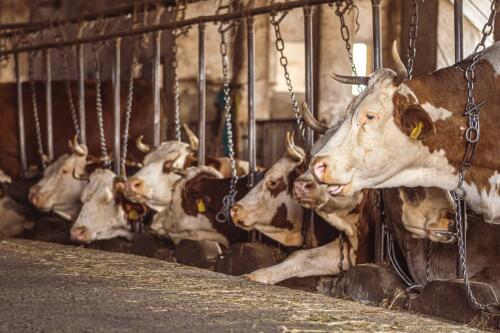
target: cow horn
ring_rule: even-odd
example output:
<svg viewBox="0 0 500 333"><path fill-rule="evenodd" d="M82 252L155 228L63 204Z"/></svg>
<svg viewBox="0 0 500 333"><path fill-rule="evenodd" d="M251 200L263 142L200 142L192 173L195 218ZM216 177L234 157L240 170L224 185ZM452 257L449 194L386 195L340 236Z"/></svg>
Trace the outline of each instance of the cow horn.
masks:
<svg viewBox="0 0 500 333"><path fill-rule="evenodd" d="M397 79L397 83L398 85L406 79L408 75L408 71L400 57L398 51L397 43L396 39L393 43L392 50L392 54L394 62L396 67Z"/></svg>
<svg viewBox="0 0 500 333"><path fill-rule="evenodd" d="M83 181L87 181L89 180L89 176L84 174L80 175L81 174L77 174L76 169L76 167L73 171L73 178L76 180Z"/></svg>
<svg viewBox="0 0 500 333"><path fill-rule="evenodd" d="M141 135L136 139L136 145L137 149L144 153L148 153L151 151L152 147L146 144L142 141L144 137L145 136Z"/></svg>
<svg viewBox="0 0 500 333"><path fill-rule="evenodd" d="M304 160L305 156L304 154L298 151L297 150L294 141L293 136L293 132L287 131L286 138L286 150L289 157L298 162L302 162Z"/></svg>
<svg viewBox="0 0 500 333"><path fill-rule="evenodd" d="M73 153L75 153L80 156L87 156L88 152L87 146L79 144L77 137L77 135L76 134L70 142L69 140L69 146Z"/></svg>
<svg viewBox="0 0 500 333"><path fill-rule="evenodd" d="M192 130L185 124L183 124L183 128L187 135L189 140L190 146L192 151L197 151L199 146L199 140Z"/></svg>
<svg viewBox="0 0 500 333"><path fill-rule="evenodd" d="M336 74L332 72L331 74L330 72L330 77L334 80L339 82L342 83L354 85L368 85L369 80L369 76L345 76Z"/></svg>
<svg viewBox="0 0 500 333"><path fill-rule="evenodd" d="M323 134L329 129L318 121L314 116L308 107L307 103L303 101L301 110L301 114L307 126L314 130L316 132L320 134Z"/></svg>

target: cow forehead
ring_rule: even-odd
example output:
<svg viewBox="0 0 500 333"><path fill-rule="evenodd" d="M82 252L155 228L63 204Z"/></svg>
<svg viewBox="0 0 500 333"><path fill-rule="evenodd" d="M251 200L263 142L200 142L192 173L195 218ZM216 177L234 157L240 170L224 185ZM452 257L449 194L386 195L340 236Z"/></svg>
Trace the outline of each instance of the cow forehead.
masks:
<svg viewBox="0 0 500 333"><path fill-rule="evenodd" d="M157 162L163 162L167 157L171 153L177 151L181 153L181 156L190 153L190 148L188 144L183 142L175 141L168 141L163 143L157 148L152 152L147 155L144 159L144 163L145 165Z"/></svg>
<svg viewBox="0 0 500 333"><path fill-rule="evenodd" d="M82 201L84 197L85 198L90 199L94 194L103 192L107 188L112 189L114 179L116 175L112 171L105 169L98 169L92 173L90 177L90 182L85 188L82 194Z"/></svg>
<svg viewBox="0 0 500 333"><path fill-rule="evenodd" d="M47 166L46 170L45 168L44 176L48 176L53 174L55 173L62 168L72 155L67 154L63 154L65 155L60 156L56 161Z"/></svg>

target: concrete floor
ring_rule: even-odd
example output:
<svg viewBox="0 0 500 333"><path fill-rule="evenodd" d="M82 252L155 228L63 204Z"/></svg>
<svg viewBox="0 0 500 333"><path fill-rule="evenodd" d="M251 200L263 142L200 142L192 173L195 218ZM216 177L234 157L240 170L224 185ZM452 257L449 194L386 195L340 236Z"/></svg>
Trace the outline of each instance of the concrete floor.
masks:
<svg viewBox="0 0 500 333"><path fill-rule="evenodd" d="M268 286L203 270L136 256L23 240L11 239L0 242L0 332L277 332L477 332L478 330L415 315L366 306L357 303L275 286Z"/></svg>

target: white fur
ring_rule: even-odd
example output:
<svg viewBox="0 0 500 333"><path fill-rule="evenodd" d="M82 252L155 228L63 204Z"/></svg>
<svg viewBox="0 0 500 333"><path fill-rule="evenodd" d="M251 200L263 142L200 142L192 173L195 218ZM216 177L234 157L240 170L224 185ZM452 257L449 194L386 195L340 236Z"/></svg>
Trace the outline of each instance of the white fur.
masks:
<svg viewBox="0 0 500 333"><path fill-rule="evenodd" d="M451 117L452 116L452 112L444 108L440 107L436 107L428 102L424 102L426 103L421 104L422 108L428 113L432 120L433 121L441 120L445 120Z"/></svg>

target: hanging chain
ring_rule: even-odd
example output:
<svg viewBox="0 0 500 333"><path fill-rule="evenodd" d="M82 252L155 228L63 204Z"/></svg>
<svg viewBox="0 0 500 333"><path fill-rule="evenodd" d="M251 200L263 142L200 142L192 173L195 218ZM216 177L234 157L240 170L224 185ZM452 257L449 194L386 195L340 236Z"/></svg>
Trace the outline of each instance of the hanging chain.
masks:
<svg viewBox="0 0 500 333"><path fill-rule="evenodd" d="M125 177L126 175L126 161L128 144L129 134L130 121L131 117L133 103L134 81L134 73L135 69L138 65L138 56L136 51L134 50L132 57L132 60L130 65L129 72L128 91L126 105L125 122L124 131L122 137L123 143L122 141L121 162L121 175Z"/></svg>
<svg viewBox="0 0 500 333"><path fill-rule="evenodd" d="M41 128L37 99L36 89L36 85L34 77L34 63L33 65L34 57L34 53L29 53L28 58L28 69L29 73L28 74L30 82L31 94L33 112L34 120L35 124L36 138L38 149L37 151L40 157L43 168L45 169L47 160L44 151Z"/></svg>
<svg viewBox="0 0 500 333"><path fill-rule="evenodd" d="M228 65L227 44L225 38L225 34L228 29L232 27L232 25L226 28L221 24L218 29L221 38L220 49L220 53L222 57L223 83L224 103L224 110L225 124L227 131L227 136L230 162L231 166L231 177L229 193L223 198L223 206L220 212L217 212L216 219L219 223L223 223L229 220L230 215L229 213L230 209L234 204L237 191L236 187L238 180L234 148L233 135L231 110L232 102L230 94L231 91L228 72Z"/></svg>
<svg viewBox="0 0 500 333"><path fill-rule="evenodd" d="M418 0L412 0L410 4L411 10L411 18L408 33L409 45L408 43L407 66L407 75L408 79L412 79L413 75L413 71L414 61L416 54L416 44L418 29Z"/></svg>
<svg viewBox="0 0 500 333"><path fill-rule="evenodd" d="M287 13L285 13L277 20L277 13L271 13L271 24L274 29L276 38L275 43L276 48L279 53L280 58L279 62L282 67L284 72L284 76L287 87L291 101L293 111L299 130L300 135L304 142L306 142L306 135L305 131L306 129L300 112L298 103L293 87L288 69L288 60L284 53L285 45L284 41L281 35L280 28L280 24L283 19Z"/></svg>
<svg viewBox="0 0 500 333"><path fill-rule="evenodd" d="M430 240L427 241L426 256L426 267L425 284L427 285L430 280L431 267L431 263L433 247L433 242Z"/></svg>
<svg viewBox="0 0 500 333"><path fill-rule="evenodd" d="M174 115L175 133L175 137L177 141L181 141L181 134L180 111L179 85L177 69L178 62L177 61L177 41L176 30L172 30L172 38L173 36L172 45L172 58L171 62L172 74L174 83L172 89L173 94L174 98Z"/></svg>
<svg viewBox="0 0 500 333"><path fill-rule="evenodd" d="M95 72L96 106L97 119L98 125L98 129L100 148L102 158L104 159L106 168L109 168L110 162L108 158L107 149L107 144L105 135L103 115L102 95L101 90L101 71L100 48L95 43L93 47L95 57L94 62L95 66L94 68Z"/></svg>
<svg viewBox="0 0 500 333"><path fill-rule="evenodd" d="M474 90L475 72L476 66L486 49L486 40L492 32L496 13L495 0L491 0L490 15L487 22L482 29L482 38L475 48L471 57L471 61L465 70L464 74L467 86L467 102L464 114L467 118L467 129L465 134L466 144L464 157L459 167L458 177L458 181L456 189L450 192L455 204L455 222L457 231L458 251L460 266L463 273L467 294L471 302L480 310L485 310L486 306L479 303L473 294L470 284L467 266L467 262L464 237L466 232L467 224L467 216L465 200L466 192L463 186L465 171L471 164L480 135L480 124L479 120L480 108L485 104L485 100L476 104L473 94Z"/></svg>
<svg viewBox="0 0 500 333"><path fill-rule="evenodd" d="M357 76L357 69L354 61L353 54L352 46L350 40L350 34L349 29L345 21L345 13L354 10L356 11L356 28L355 32L359 31L359 21L358 23L359 15L359 10L352 0L343 0L335 3L335 14L339 17L340 25L340 32L342 40L345 42L345 46L352 71L353 75ZM360 93L364 88L358 84L357 89ZM329 5L333 10L333 3L329 3ZM346 6L342 10L342 5Z"/></svg>
<svg viewBox="0 0 500 333"><path fill-rule="evenodd" d="M343 264L344 256L343 249L344 251L344 235L343 231L340 231L339 234L339 252L340 250L338 267L339 269L339 274L343 274L344 272Z"/></svg>

